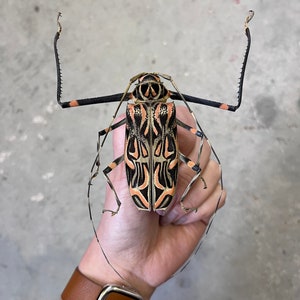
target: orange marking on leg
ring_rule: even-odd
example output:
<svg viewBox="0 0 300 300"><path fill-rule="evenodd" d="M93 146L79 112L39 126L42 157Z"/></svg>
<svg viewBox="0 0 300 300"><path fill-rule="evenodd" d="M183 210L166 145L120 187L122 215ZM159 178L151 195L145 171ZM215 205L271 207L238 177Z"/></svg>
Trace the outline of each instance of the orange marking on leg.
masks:
<svg viewBox="0 0 300 300"><path fill-rule="evenodd" d="M111 162L108 167L112 169L110 170L114 169L117 165L115 162Z"/></svg>
<svg viewBox="0 0 300 300"><path fill-rule="evenodd" d="M195 163L191 161L188 161L187 164L190 168L193 168L195 165Z"/></svg>
<svg viewBox="0 0 300 300"><path fill-rule="evenodd" d="M230 107L226 104L225 103L221 104L219 108L224 110L228 110L229 108Z"/></svg>
<svg viewBox="0 0 300 300"><path fill-rule="evenodd" d="M72 107L80 106L79 105L77 100L73 100L69 102L69 106Z"/></svg>
<svg viewBox="0 0 300 300"><path fill-rule="evenodd" d="M197 129L193 128L192 129L191 127L190 132L196 135L197 133Z"/></svg>

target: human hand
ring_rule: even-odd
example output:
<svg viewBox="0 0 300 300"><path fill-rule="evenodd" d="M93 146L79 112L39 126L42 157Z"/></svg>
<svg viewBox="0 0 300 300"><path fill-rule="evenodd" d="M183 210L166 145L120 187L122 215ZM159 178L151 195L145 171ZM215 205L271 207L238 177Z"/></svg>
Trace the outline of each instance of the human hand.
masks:
<svg viewBox="0 0 300 300"><path fill-rule="evenodd" d="M124 163L116 167L109 175L122 203L118 214L112 216L110 212L103 213L97 232L100 243L111 265L122 275L123 279L119 277L109 264L101 251L96 239L93 239L79 265L81 272L95 281L103 285L109 283L128 285L128 283L138 291L145 299L149 299L156 287L170 278L188 259L194 250L205 231L211 217L214 213L219 200L219 208L225 204L226 192L222 191L219 183L221 172L219 165L214 161L210 159L211 150L209 144L205 140L200 160L201 174L208 186L205 190L202 180L196 180L184 201L185 207L198 207L197 212L186 213L182 208L180 202L181 195L195 174L189 167L181 162L179 169L176 193L173 200L173 205L163 217L154 212L139 211L135 206L128 189ZM199 151L200 138L193 135L178 125L178 141L180 151L195 162ZM114 157L119 157L124 151L125 130L123 126L113 131ZM177 107L177 118L195 128L194 120L185 106ZM107 186L104 208L113 210L117 208L113 191Z"/></svg>

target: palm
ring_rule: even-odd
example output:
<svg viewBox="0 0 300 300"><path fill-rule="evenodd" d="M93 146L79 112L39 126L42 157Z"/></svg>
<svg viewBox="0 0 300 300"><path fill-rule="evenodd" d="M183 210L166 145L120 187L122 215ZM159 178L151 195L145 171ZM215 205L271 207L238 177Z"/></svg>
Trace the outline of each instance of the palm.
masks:
<svg viewBox="0 0 300 300"><path fill-rule="evenodd" d="M97 232L101 246L107 258L94 253L95 247L100 247L94 239L81 263L81 267L86 269L88 274L88 268L100 269L107 276L120 280L113 268L132 285L146 288L149 292L172 276L187 260L194 250L205 230L208 222L220 199L220 206L224 205L225 195L218 184L220 177L220 170L218 164L210 160L210 146L205 141L200 160L200 165L202 169L202 174L207 184L207 189L203 189L203 184L200 179L195 182L184 201L186 206L199 208L197 212L185 213L179 204L181 196L194 174L191 169L182 163L179 168L177 186L172 206L163 217L154 212L139 211L135 206L129 193L124 164L121 164L109 174L111 180L122 203L118 214L112 216L109 212L103 213ZM199 150L200 138L195 137L184 129L178 128L178 141L180 151L195 161ZM124 127L114 130L114 156L117 157L123 154L125 136ZM194 127L193 119L185 107L177 108L177 116L182 121ZM112 211L116 209L115 195L108 186L104 208ZM90 275L96 277L92 271Z"/></svg>

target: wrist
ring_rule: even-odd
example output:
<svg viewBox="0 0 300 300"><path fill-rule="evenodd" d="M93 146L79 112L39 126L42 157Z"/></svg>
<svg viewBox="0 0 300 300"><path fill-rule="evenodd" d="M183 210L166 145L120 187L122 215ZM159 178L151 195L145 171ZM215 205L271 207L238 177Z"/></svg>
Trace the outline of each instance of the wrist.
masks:
<svg viewBox="0 0 300 300"><path fill-rule="evenodd" d="M113 284L121 286L125 286L135 290L142 296L144 300L150 299L151 296L156 289L150 285L141 278L141 276L137 276L134 271L137 268L125 266L126 259L122 259L118 262L114 261L110 261L112 265L109 265L106 259L100 249L99 245L95 239L93 239L86 252L82 258L78 267L81 273L94 282L103 287L108 284ZM112 269L116 267L116 271ZM116 273L118 272L121 276Z"/></svg>
<svg viewBox="0 0 300 300"><path fill-rule="evenodd" d="M103 287L84 275L77 267L74 271L69 281L61 295L61 300L72 300L76 299L87 300L122 300L145 300L137 292L124 286L119 286L115 284L109 284Z"/></svg>

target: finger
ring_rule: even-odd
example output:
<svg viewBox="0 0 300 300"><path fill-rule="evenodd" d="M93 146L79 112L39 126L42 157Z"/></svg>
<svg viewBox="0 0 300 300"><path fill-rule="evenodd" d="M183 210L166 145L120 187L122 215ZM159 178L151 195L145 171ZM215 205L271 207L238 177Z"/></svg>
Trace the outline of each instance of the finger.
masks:
<svg viewBox="0 0 300 300"><path fill-rule="evenodd" d="M106 190L106 199L104 205L105 210L109 210L116 211L118 207L116 200L116 193L121 203L122 210L121 208L118 213L119 215L122 211L127 205L127 204L132 202L128 187L126 175L124 162L119 163L121 164L116 165L112 163L114 159L124 155L125 135L125 124L108 133L113 135L113 141L112 139L113 147L113 156L109 156L109 165L112 169L106 174L110 181L110 185L107 183ZM122 120L126 116L123 114L114 120L114 124ZM110 215L109 212L106 214ZM103 169L105 169L105 165Z"/></svg>
<svg viewBox="0 0 300 300"><path fill-rule="evenodd" d="M184 163L181 163L179 167L178 177L177 182L177 187L176 194L178 195L182 195L187 186L188 186L193 178L196 174L196 173L191 167ZM208 140L204 140L203 145L202 151L201 151L199 167L200 167L202 175L208 164L210 160L211 152L211 148L207 141ZM199 151L199 144L198 147L195 147L190 154L188 158L194 162L198 159L197 158Z"/></svg>
<svg viewBox="0 0 300 300"><path fill-rule="evenodd" d="M125 124L113 130L113 149L114 159L124 154L125 136ZM121 114L121 115L117 117L114 121L114 124L120 121L125 118L125 114Z"/></svg>
<svg viewBox="0 0 300 300"><path fill-rule="evenodd" d="M139 211L135 205L131 196L126 175L124 160L123 162L116 166L107 174L113 187L113 190L109 184L106 185L106 195L104 207L108 211L104 214L102 219L110 224L113 222L114 226L118 226L124 230L129 227L135 226L143 220L143 224L141 227L146 227L148 223L148 219L153 218L152 213L151 215L147 212ZM111 161L116 158L124 155L125 135L125 124L112 131L113 137L113 157ZM118 213L112 217L110 210L117 212L118 206L115 193L116 193L121 204ZM125 115L123 114L115 119L114 123L116 123L123 119ZM158 215L157 217L157 224L158 222Z"/></svg>
<svg viewBox="0 0 300 300"><path fill-rule="evenodd" d="M204 179L207 186L206 190L204 187L203 181L199 178L195 181L188 193L183 202L181 202L182 194L186 187L186 183L185 180L183 185L180 177L178 183L178 188L179 192L175 196L176 202L174 206L167 212L162 221L163 224L174 223L183 216L186 215L186 211L182 207L182 205L187 208L199 208L210 196L214 192L218 185L221 177L221 170L219 164L212 160L211 159L201 175Z"/></svg>
<svg viewBox="0 0 300 300"><path fill-rule="evenodd" d="M221 177L221 170L220 166L216 161L210 160L206 168L201 174L201 178L199 177L191 187L185 199L182 199L182 195L179 194L180 199L178 204L182 209L182 206L188 209L190 208L192 210L195 208L197 208L204 203L211 193L213 193L217 186ZM181 215L185 214L185 210L181 209Z"/></svg>
<svg viewBox="0 0 300 300"><path fill-rule="evenodd" d="M200 141L201 139L188 131L187 129L180 127L182 126L177 126L177 140L180 151L181 152L187 156L189 156L193 151L196 146L197 140ZM197 127L196 126L195 120L189 111L187 107L183 106L177 106L176 109L176 118L193 128Z"/></svg>
<svg viewBox="0 0 300 300"><path fill-rule="evenodd" d="M175 222L175 224L180 225L193 223L201 221L203 223L207 226L209 223L211 218L215 213L217 210L224 206L226 198L226 191L221 189L221 185L218 185L216 189L209 196L203 204L199 206L196 212L192 212L184 215Z"/></svg>
<svg viewBox="0 0 300 300"><path fill-rule="evenodd" d="M180 126L177 126L178 130L177 138L179 150L183 155L187 157L194 162L199 163L200 168L204 170L209 160L211 153L211 148L208 142L205 138L201 138L193 134ZM177 191L179 194L183 194L183 189L187 186L195 175L195 171L185 164L181 163L179 171L179 177L178 181L183 184L178 184ZM179 106L177 109L177 118L181 121L190 126L194 128L196 127L196 123L193 117L187 108L188 107Z"/></svg>

